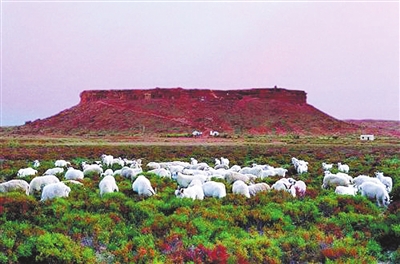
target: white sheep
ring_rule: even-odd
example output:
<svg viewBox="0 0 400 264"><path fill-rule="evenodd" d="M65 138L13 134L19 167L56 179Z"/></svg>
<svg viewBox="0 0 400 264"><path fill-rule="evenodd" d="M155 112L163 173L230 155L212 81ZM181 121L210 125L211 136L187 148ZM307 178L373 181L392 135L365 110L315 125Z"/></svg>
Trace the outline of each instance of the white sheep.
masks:
<svg viewBox="0 0 400 264"><path fill-rule="evenodd" d="M267 183L261 182L263 183L250 184L248 187L249 192L250 196L255 196L257 193L262 192L269 191L271 189L269 185Z"/></svg>
<svg viewBox="0 0 400 264"><path fill-rule="evenodd" d="M64 182L66 184L70 184L70 183L75 185L79 185L83 186L84 184L78 181L74 180L65 180L61 182Z"/></svg>
<svg viewBox="0 0 400 264"><path fill-rule="evenodd" d="M52 175L45 175L43 176L38 176L32 179L29 185L29 192L31 195L34 194L35 191L40 191L44 188L43 187L49 184L56 183L60 182L58 178L56 176Z"/></svg>
<svg viewBox="0 0 400 264"><path fill-rule="evenodd" d="M356 187L354 185L351 185L347 186L336 186L335 193L341 195L350 195L354 196L356 195L358 191Z"/></svg>
<svg viewBox="0 0 400 264"><path fill-rule="evenodd" d="M343 186L349 186L351 183L348 177L343 176L345 175L339 174L333 174L328 171L325 171L325 175L323 179L323 183L322 188L326 189L330 187Z"/></svg>
<svg viewBox="0 0 400 264"><path fill-rule="evenodd" d="M303 160L300 160L294 157L292 157L292 163L294 166L298 174L300 174L304 173L308 171L308 165L309 163Z"/></svg>
<svg viewBox="0 0 400 264"><path fill-rule="evenodd" d="M60 167L55 167L57 168L51 168L47 170L46 171L44 174L45 175L55 175L59 174L64 173L64 168Z"/></svg>
<svg viewBox="0 0 400 264"><path fill-rule="evenodd" d="M160 163L156 162L149 162L146 166L150 169L157 169L161 168L161 167Z"/></svg>
<svg viewBox="0 0 400 264"><path fill-rule="evenodd" d="M228 167L230 171L239 172L241 168L239 165L233 165L233 166L229 168L229 165Z"/></svg>
<svg viewBox="0 0 400 264"><path fill-rule="evenodd" d="M70 180L82 180L84 177L84 173L80 170L72 168L74 167L69 167L66 173L65 174L65 179Z"/></svg>
<svg viewBox="0 0 400 264"><path fill-rule="evenodd" d="M243 195L248 198L250 198L250 195L249 188L244 181L240 180L237 180L233 183L232 188L232 193L236 194Z"/></svg>
<svg viewBox="0 0 400 264"><path fill-rule="evenodd" d="M238 180L240 180L246 183L253 182L257 179L257 176L255 176L251 174L243 174L231 171L225 175L225 179L228 183L232 183Z"/></svg>
<svg viewBox="0 0 400 264"><path fill-rule="evenodd" d="M190 164L193 165L197 165L198 164L198 160L192 157L190 158L191 162Z"/></svg>
<svg viewBox="0 0 400 264"><path fill-rule="evenodd" d="M379 179L375 177L371 177L366 175L360 175L356 177L353 180L354 185L357 187L361 186L364 182L372 182L376 184L379 184L384 185ZM385 187L386 189L386 186Z"/></svg>
<svg viewBox="0 0 400 264"><path fill-rule="evenodd" d="M378 179L384 184L388 193L390 193L392 190L393 182L392 178L388 176L384 176L383 172L376 172L375 174Z"/></svg>
<svg viewBox="0 0 400 264"><path fill-rule="evenodd" d="M67 167L65 166L71 165L71 163L67 161L63 160L56 160L54 164L55 164L55 167Z"/></svg>
<svg viewBox="0 0 400 264"><path fill-rule="evenodd" d="M171 172L169 170L162 168L158 169L156 169L148 171L149 173L153 173L162 178L167 178L171 179Z"/></svg>
<svg viewBox="0 0 400 264"><path fill-rule="evenodd" d="M112 155L108 155L105 154L101 155L101 157L102 163L108 167L112 166L114 158Z"/></svg>
<svg viewBox="0 0 400 264"><path fill-rule="evenodd" d="M101 180L99 184L100 194L101 197L106 193L118 192L119 190L114 177L110 175L107 175Z"/></svg>
<svg viewBox="0 0 400 264"><path fill-rule="evenodd" d="M121 176L122 176L129 179L133 180L136 176L143 172L142 168L133 168L123 167L121 170Z"/></svg>
<svg viewBox="0 0 400 264"><path fill-rule="evenodd" d="M189 186L191 182L195 179L198 179L202 181L203 183L209 180L209 176L200 174L195 175L195 176L183 174L178 172L176 176L176 180L179 186L185 188Z"/></svg>
<svg viewBox="0 0 400 264"><path fill-rule="evenodd" d="M122 166L121 167L125 166L125 161L120 157L116 158L113 158L113 160L111 164L113 165L117 164L116 165Z"/></svg>
<svg viewBox="0 0 400 264"><path fill-rule="evenodd" d="M108 169L104 171L101 175L101 177L108 176L113 176L114 174L113 170L112 169Z"/></svg>
<svg viewBox="0 0 400 264"><path fill-rule="evenodd" d="M239 172L239 173L244 174L250 174L254 175L258 178L261 178L263 169L261 169L263 168L259 166L255 166L253 167L243 167Z"/></svg>
<svg viewBox="0 0 400 264"><path fill-rule="evenodd" d="M297 167L297 173L299 174L306 173L308 170L308 163L300 163Z"/></svg>
<svg viewBox="0 0 400 264"><path fill-rule="evenodd" d="M18 170L17 175L19 177L33 176L37 174L38 172L38 171L30 167L26 168L23 168Z"/></svg>
<svg viewBox="0 0 400 264"><path fill-rule="evenodd" d="M34 160L33 165L31 165L35 168L38 168L40 165L40 161L38 160Z"/></svg>
<svg viewBox="0 0 400 264"><path fill-rule="evenodd" d="M293 186L296 192L296 196L299 197L304 197L306 193L307 187L304 181L300 180L297 180Z"/></svg>
<svg viewBox="0 0 400 264"><path fill-rule="evenodd" d="M209 181L207 182L206 182L202 185L203 191L205 196L208 197L222 198L226 196L226 188L225 184L221 182Z"/></svg>
<svg viewBox="0 0 400 264"><path fill-rule="evenodd" d="M147 196L151 196L155 194L155 192L150 182L147 178L142 175L139 175L133 183L132 186L133 191L138 193L140 195Z"/></svg>
<svg viewBox="0 0 400 264"><path fill-rule="evenodd" d="M349 172L349 166L347 164L343 164L339 162L337 165L338 165L338 170L342 172L347 173Z"/></svg>
<svg viewBox="0 0 400 264"><path fill-rule="evenodd" d="M82 163L83 173L86 176L93 173L100 175L103 173L103 170L101 166L97 164L90 164Z"/></svg>
<svg viewBox="0 0 400 264"><path fill-rule="evenodd" d="M60 197L68 197L71 190L70 187L69 187L62 182L57 182L59 183L53 183L49 184L44 187L42 192L41 199L42 202L46 200L55 198Z"/></svg>
<svg viewBox="0 0 400 264"><path fill-rule="evenodd" d="M376 199L377 205L387 207L390 203L390 198L387 191L386 190L384 185L380 184L376 184L372 182L366 182L362 183L359 187L359 188L361 195L365 196L371 199Z"/></svg>
<svg viewBox="0 0 400 264"><path fill-rule="evenodd" d="M194 185L186 188L181 188L175 191L175 195L180 198L190 198L194 200L198 199L199 200L203 200L204 198L204 193L203 188L201 185L197 184Z"/></svg>
<svg viewBox="0 0 400 264"><path fill-rule="evenodd" d="M221 160L221 164L223 164L229 167L229 164L230 162L228 158L221 157L220 160Z"/></svg>
<svg viewBox="0 0 400 264"><path fill-rule="evenodd" d="M295 182L297 182L293 179L291 178L285 179L287 178L281 178L272 185L271 188L278 191L283 190L290 193L293 197L296 197L296 190L294 186Z"/></svg>
<svg viewBox="0 0 400 264"><path fill-rule="evenodd" d="M325 171L329 171L333 168L333 164L328 164L324 162L323 161L322 166L323 170Z"/></svg>
<svg viewBox="0 0 400 264"><path fill-rule="evenodd" d="M29 194L29 185L26 181L19 179L16 179L1 183L0 184L0 192L6 193L4 192L10 192L16 190L23 190L28 196Z"/></svg>
<svg viewBox="0 0 400 264"><path fill-rule="evenodd" d="M287 172L288 172L288 170L284 168L280 168L282 167L278 168L274 168L275 174L276 176L285 177Z"/></svg>

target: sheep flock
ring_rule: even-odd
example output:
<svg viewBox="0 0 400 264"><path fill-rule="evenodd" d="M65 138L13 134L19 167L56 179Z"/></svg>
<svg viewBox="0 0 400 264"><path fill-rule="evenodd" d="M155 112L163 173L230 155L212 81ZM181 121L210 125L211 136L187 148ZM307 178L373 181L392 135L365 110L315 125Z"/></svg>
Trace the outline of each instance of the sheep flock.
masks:
<svg viewBox="0 0 400 264"><path fill-rule="evenodd" d="M388 207L391 201L390 194L393 187L393 181L391 177L377 171L373 177L366 175L350 176L351 169L348 165L340 163L330 164L323 162L319 164L309 164L309 162L292 157L290 162L280 167L274 167L267 164L254 164L247 166L232 165L227 157L212 158L215 162L211 165L192 157L184 161L151 161L142 166L142 159L130 159L104 154L96 161L92 162L84 161L77 165L62 159L54 161L54 167L47 170L41 175L37 175L41 165L40 160L35 160L29 167L20 169L12 180L0 183L0 192L6 192L20 190L29 195L40 195L42 201L50 200L59 197L67 198L71 190L70 185L74 184L84 188L83 179L94 174L101 176L98 185L98 194L102 197L108 193L119 192L118 180L129 179L132 184L132 192L145 198L157 194L157 189L152 186L150 180L143 174L150 173L176 182L176 189L174 195L178 198L187 198L195 200L202 200L211 197L222 199L230 192L250 199L260 193L285 191L295 198L302 199L307 195L307 184L298 177L307 172L309 166L320 166L324 172L320 188L331 190L338 195L360 195L365 196L374 201L379 207ZM270 177L274 177L274 183L268 184L264 181ZM33 177L28 183L25 179L29 176ZM227 190L227 186L231 186L231 190Z"/></svg>

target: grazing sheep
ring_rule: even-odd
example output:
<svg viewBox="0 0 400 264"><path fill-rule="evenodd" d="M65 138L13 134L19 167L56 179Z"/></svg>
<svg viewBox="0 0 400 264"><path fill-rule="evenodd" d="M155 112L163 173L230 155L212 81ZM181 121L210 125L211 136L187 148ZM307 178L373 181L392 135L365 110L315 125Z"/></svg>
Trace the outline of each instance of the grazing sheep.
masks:
<svg viewBox="0 0 400 264"><path fill-rule="evenodd" d="M99 184L100 194L101 197L106 193L118 192L119 190L114 177L110 175L107 175L101 180Z"/></svg>
<svg viewBox="0 0 400 264"><path fill-rule="evenodd" d="M93 173L100 175L103 173L103 170L101 166L97 164L90 164L82 163L83 173L86 176Z"/></svg>
<svg viewBox="0 0 400 264"><path fill-rule="evenodd" d="M257 193L262 192L269 191L271 189L269 185L267 183L261 182L263 183L250 184L248 187L249 192L250 196L255 196Z"/></svg>
<svg viewBox="0 0 400 264"><path fill-rule="evenodd" d="M120 157L116 158L113 158L112 165L116 165L114 164L121 166L121 167L125 166L125 161Z"/></svg>
<svg viewBox="0 0 400 264"><path fill-rule="evenodd" d="M360 175L356 177L353 180L354 185L357 187L361 186L364 182L372 182L376 184L383 184L378 178L372 177L365 175ZM386 186L385 187L386 189Z"/></svg>
<svg viewBox="0 0 400 264"><path fill-rule="evenodd" d="M228 158L221 157L220 160L221 160L221 164L227 165L229 168L229 164L230 162Z"/></svg>
<svg viewBox="0 0 400 264"><path fill-rule="evenodd" d="M160 163L156 162L149 162L146 166L150 169L157 169L161 168L161 167Z"/></svg>
<svg viewBox="0 0 400 264"><path fill-rule="evenodd" d="M108 155L105 154L101 155L101 157L102 163L108 167L112 166L114 158L112 155Z"/></svg>
<svg viewBox="0 0 400 264"><path fill-rule="evenodd" d="M147 196L151 196L155 194L155 192L151 185L150 181L145 177L143 175L139 175L133 183L132 186L133 191L138 193L140 195Z"/></svg>
<svg viewBox="0 0 400 264"><path fill-rule="evenodd" d="M287 178L281 178L271 186L271 189L277 190L278 191L283 190L290 193L293 197L296 197L296 190L294 186L295 182L297 182L293 179L291 178L285 179Z"/></svg>
<svg viewBox="0 0 400 264"><path fill-rule="evenodd" d="M34 160L33 165L31 165L35 168L38 168L40 165L40 161L38 160Z"/></svg>
<svg viewBox="0 0 400 264"><path fill-rule="evenodd" d="M6 182L0 183L0 193L10 192L16 190L23 190L28 196L29 194L29 185L26 181L18 179L14 179Z"/></svg>
<svg viewBox="0 0 400 264"><path fill-rule="evenodd" d="M388 176L383 176L385 175L381 172L376 172L375 174L378 179L383 183L381 184L384 184L388 193L390 193L392 190L393 183L392 178Z"/></svg>
<svg viewBox="0 0 400 264"><path fill-rule="evenodd" d="M323 170L325 171L329 171L333 168L333 164L328 164L324 162L323 161L322 166Z"/></svg>
<svg viewBox="0 0 400 264"><path fill-rule="evenodd" d="M55 164L55 167L67 167L65 166L71 165L71 163L67 161L63 160L56 160L54 164Z"/></svg>
<svg viewBox="0 0 400 264"><path fill-rule="evenodd" d="M324 176L322 188L326 189L330 187L343 186L348 186L351 184L349 178L346 177L340 174L333 174L328 171L326 171Z"/></svg>
<svg viewBox="0 0 400 264"><path fill-rule="evenodd" d="M259 166L256 166L252 167L245 167L240 170L239 173L244 174L250 174L254 175L258 178L260 178L262 174L262 170L263 171L261 167Z"/></svg>
<svg viewBox="0 0 400 264"><path fill-rule="evenodd" d="M42 202L46 200L55 198L60 197L68 197L71 190L70 187L69 187L62 182L57 182L59 183L53 183L49 184L44 187L42 192L41 199Z"/></svg>
<svg viewBox="0 0 400 264"><path fill-rule="evenodd" d="M193 165L197 165L198 164L198 160L192 157L190 158L191 162L190 164Z"/></svg>
<svg viewBox="0 0 400 264"><path fill-rule="evenodd" d="M162 168L158 169L156 169L148 171L149 173L153 173L162 178L170 178L171 180L171 172L169 170Z"/></svg>
<svg viewBox="0 0 400 264"><path fill-rule="evenodd" d="M354 196L356 195L358 190L357 189L354 185L349 185L351 186L337 186L335 190L335 193L341 195L350 195Z"/></svg>
<svg viewBox="0 0 400 264"><path fill-rule="evenodd" d="M185 188L189 186L193 179L198 179L203 183L209 180L209 176L201 174L193 175L195 176L183 174L178 172L176 176L176 180L179 186Z"/></svg>
<svg viewBox="0 0 400 264"><path fill-rule="evenodd" d="M38 172L38 171L32 168L28 167L29 168L23 168L18 170L17 176L20 177L32 176L37 174Z"/></svg>
<svg viewBox="0 0 400 264"><path fill-rule="evenodd" d="M46 175L44 176L38 176L32 179L29 185L29 192L31 195L34 194L35 191L40 191L44 188L43 187L49 184L56 183L60 182L58 178L56 176L52 175Z"/></svg>
<svg viewBox="0 0 400 264"><path fill-rule="evenodd" d="M191 182L194 178L194 176L190 175L183 174L178 172L176 175L176 180L179 186L184 188L188 187Z"/></svg>
<svg viewBox="0 0 400 264"><path fill-rule="evenodd" d="M296 196L301 198L305 196L307 187L304 181L301 180L297 180L294 184L293 186L296 192Z"/></svg>
<svg viewBox="0 0 400 264"><path fill-rule="evenodd" d="M223 170L227 170L230 168L226 165L224 164L220 164L215 166L214 165L214 170L225 169Z"/></svg>
<svg viewBox="0 0 400 264"><path fill-rule="evenodd" d="M221 163L220 159L216 158L214 159L215 161L215 166L217 166L221 165Z"/></svg>
<svg viewBox="0 0 400 264"><path fill-rule="evenodd" d="M67 184L72 183L70 184L79 185L83 186L83 183L80 182L75 180L64 180L63 182Z"/></svg>
<svg viewBox="0 0 400 264"><path fill-rule="evenodd" d="M114 174L113 170L112 169L108 169L102 173L101 176L101 177L108 176L113 176Z"/></svg>
<svg viewBox="0 0 400 264"><path fill-rule="evenodd" d="M241 168L239 165L234 165L228 169L231 170L229 171L239 172ZM229 167L228 164L227 166Z"/></svg>
<svg viewBox="0 0 400 264"><path fill-rule="evenodd" d="M204 194L204 196L209 197L222 198L226 196L226 188L224 183L212 181L207 181L209 182L205 182L202 186Z"/></svg>
<svg viewBox="0 0 400 264"><path fill-rule="evenodd" d="M240 180L237 180L233 183L232 188L232 193L237 194L243 195L248 198L250 198L250 193L249 188L244 181Z"/></svg>
<svg viewBox="0 0 400 264"><path fill-rule="evenodd" d="M199 200L203 200L204 198L204 193L203 188L201 185L195 184L195 185L185 188L181 188L175 191L175 195L180 198L190 198L194 200L198 199Z"/></svg>
<svg viewBox="0 0 400 264"><path fill-rule="evenodd" d="M308 171L308 162L304 161L305 160L300 160L294 157L292 157L292 163L294 166L298 174L300 174L304 173Z"/></svg>
<svg viewBox="0 0 400 264"><path fill-rule="evenodd" d="M142 168L135 168L123 167L121 170L121 176L122 176L129 179L133 180L136 176L143 172Z"/></svg>
<svg viewBox="0 0 400 264"><path fill-rule="evenodd" d="M84 177L84 173L80 170L72 168L74 167L69 167L65 175L65 179L70 180L82 180Z"/></svg>
<svg viewBox="0 0 400 264"><path fill-rule="evenodd" d="M225 176L225 180L230 184L238 180L240 180L246 183L253 182L257 179L257 176L256 176L249 174L243 174L231 171L232 172L228 172Z"/></svg>
<svg viewBox="0 0 400 264"><path fill-rule="evenodd" d="M361 191L361 195L365 196L371 199L376 199L377 205L387 207L390 203L390 198L387 191L386 190L384 185L380 184L376 184L372 182L366 182L362 183L359 187L360 193Z"/></svg>
<svg viewBox="0 0 400 264"><path fill-rule="evenodd" d="M349 166L347 164L343 164L339 162L337 165L338 165L338 170L341 172L348 173L349 171Z"/></svg>
<svg viewBox="0 0 400 264"><path fill-rule="evenodd" d="M46 170L47 171L43 174L46 175L55 175L59 174L64 173L64 168L58 167L54 168L53 168Z"/></svg>
<svg viewBox="0 0 400 264"><path fill-rule="evenodd" d="M285 177L287 172L288 172L288 170L283 168L274 168L274 171L276 176Z"/></svg>

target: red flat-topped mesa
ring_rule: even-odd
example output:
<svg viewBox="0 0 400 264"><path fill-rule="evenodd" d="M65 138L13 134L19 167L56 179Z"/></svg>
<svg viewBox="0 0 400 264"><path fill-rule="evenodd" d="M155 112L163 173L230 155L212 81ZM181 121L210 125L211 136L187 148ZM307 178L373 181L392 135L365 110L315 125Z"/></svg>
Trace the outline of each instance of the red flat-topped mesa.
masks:
<svg viewBox="0 0 400 264"><path fill-rule="evenodd" d="M83 91L80 95L81 100L79 104L48 118L31 122L17 128L15 133L26 134L92 134L135 135L139 134L158 135L186 133L190 134L195 130L202 131L205 136L211 131L232 135L252 134L256 135L265 134L326 134L356 132L357 126L340 121L326 114L307 103L307 94L303 91L275 88L231 89L227 90L205 89L155 88L153 89L95 90Z"/></svg>

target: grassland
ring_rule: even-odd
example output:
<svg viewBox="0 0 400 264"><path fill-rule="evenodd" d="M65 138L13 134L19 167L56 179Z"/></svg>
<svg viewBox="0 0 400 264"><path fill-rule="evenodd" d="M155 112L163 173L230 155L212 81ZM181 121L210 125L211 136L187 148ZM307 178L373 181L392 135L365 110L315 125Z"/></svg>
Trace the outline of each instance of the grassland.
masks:
<svg viewBox="0 0 400 264"><path fill-rule="evenodd" d="M213 139L116 137L112 138L82 138L6 137L0 138L0 181L9 180L16 177L18 169L30 165L33 160L39 159L42 164L38 174L53 166L54 159L69 159L76 168L82 160L95 161L104 153L129 158L142 158L143 162L177 160L189 161L190 156L212 165L215 157L229 157L231 164L246 165L267 163L273 166L282 166L289 169L289 176L306 181L308 188L306 197L302 199L294 198L283 192L262 193L250 199L231 194L231 186L227 184L228 196L220 200L211 197L199 202L174 197L176 182L145 173L159 193L155 196L145 199L134 193L131 188L131 180L116 177L120 192L107 195L101 199L98 191L99 175L91 175L83 180L84 187L73 186L69 197L41 203L38 195L28 197L20 192L0 194L0 263L274 263L400 263L400 145L398 139L382 138L372 142L361 142L355 137L287 137L252 137ZM380 170L394 179L394 188L391 194L393 201L387 209L377 207L374 202L362 197L336 196L332 190L321 190L323 172L320 164L324 162L346 162L351 168L350 175L370 174ZM310 165L309 172L300 176L296 175L290 163L292 156L309 161ZM278 178L272 177L265 180L270 185ZM28 182L33 178L27 177Z"/></svg>

